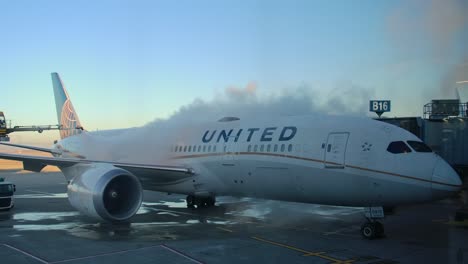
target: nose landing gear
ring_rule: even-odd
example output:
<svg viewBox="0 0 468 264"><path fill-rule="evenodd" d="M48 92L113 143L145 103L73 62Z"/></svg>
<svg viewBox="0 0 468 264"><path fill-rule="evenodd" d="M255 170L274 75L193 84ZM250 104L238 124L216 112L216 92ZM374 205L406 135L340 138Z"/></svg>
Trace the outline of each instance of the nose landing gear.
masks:
<svg viewBox="0 0 468 264"><path fill-rule="evenodd" d="M382 207L370 207L366 209L365 215L367 219L367 222L362 225L361 228L361 234L364 238L369 239L381 238L385 237L385 233L383 224L375 219L383 219L384 217L384 211Z"/></svg>
<svg viewBox="0 0 468 264"><path fill-rule="evenodd" d="M187 208L194 208L196 207L197 209L202 208L206 208L214 206L216 201L215 198L216 197L199 197L192 195L188 195L186 199L187 204Z"/></svg>
<svg viewBox="0 0 468 264"><path fill-rule="evenodd" d="M361 233L363 237L370 240L373 239L377 238L381 238L385 236L384 229L384 227L382 223L377 221L371 221L364 223L361 228Z"/></svg>

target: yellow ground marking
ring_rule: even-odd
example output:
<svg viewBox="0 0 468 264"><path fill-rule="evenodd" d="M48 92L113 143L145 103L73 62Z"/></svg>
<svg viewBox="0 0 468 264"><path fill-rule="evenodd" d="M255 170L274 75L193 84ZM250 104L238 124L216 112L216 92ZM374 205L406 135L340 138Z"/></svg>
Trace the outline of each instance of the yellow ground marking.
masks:
<svg viewBox="0 0 468 264"><path fill-rule="evenodd" d="M233 233L234 231L224 228L220 227L215 227L218 229L228 232Z"/></svg>
<svg viewBox="0 0 468 264"><path fill-rule="evenodd" d="M321 255L327 253L325 252L318 252L314 253L305 254L302 256L307 256L305 257L310 256L316 256Z"/></svg>
<svg viewBox="0 0 468 264"><path fill-rule="evenodd" d="M325 252L312 252L302 249L298 248L288 245L272 241L257 237L250 237L253 239L263 242L282 247L296 251L300 252L305 254L302 256L312 256L317 257L331 261L336 264L345 264L352 263L356 260L343 260L337 259L329 256L323 255L327 253Z"/></svg>

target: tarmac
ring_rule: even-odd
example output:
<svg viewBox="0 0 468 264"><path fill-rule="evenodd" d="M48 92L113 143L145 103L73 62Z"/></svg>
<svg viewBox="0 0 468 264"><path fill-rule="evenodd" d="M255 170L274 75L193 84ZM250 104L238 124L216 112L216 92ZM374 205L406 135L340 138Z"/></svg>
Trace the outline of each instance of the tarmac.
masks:
<svg viewBox="0 0 468 264"><path fill-rule="evenodd" d="M132 218L130 223L118 225L106 224L82 215L70 206L66 193L66 182L61 172L31 173L14 170L0 171L0 177L5 177L16 184L15 206L12 210L0 213L0 264L19 263L68 263L72 264L85 263L258 263L362 263L370 264L413 263L468 263L468 222L453 222L455 210L461 206L461 199L455 198L432 203L401 207L383 221L386 232L386 238L365 241L360 234L360 226L364 221L363 208L336 207L254 199L250 198L218 197L215 208L193 209L186 208L185 196L154 192L145 192L143 204L137 215Z"/></svg>

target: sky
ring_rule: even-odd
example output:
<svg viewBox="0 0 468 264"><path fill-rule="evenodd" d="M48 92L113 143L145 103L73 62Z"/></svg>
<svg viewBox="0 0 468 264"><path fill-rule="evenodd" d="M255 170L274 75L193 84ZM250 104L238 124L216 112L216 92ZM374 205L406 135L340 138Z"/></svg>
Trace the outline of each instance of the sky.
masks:
<svg viewBox="0 0 468 264"><path fill-rule="evenodd" d="M359 114L372 116L366 109L370 99L392 100L392 112L386 116L421 116L424 104L432 99L454 98L456 82L468 80L468 0L316 1L249 1L245 0L229 1L113 1L0 0L0 109L14 125L57 124L50 72L57 72L61 75L83 126L88 130L107 129L141 126L158 119L169 118L201 102L208 104L219 101L229 103L233 96L236 101L249 99L238 94L255 95L255 104L286 96L302 96L321 107L321 111L341 115L359 108ZM57 132L46 132L41 135L36 133L12 134L12 141L19 143L50 142L58 137Z"/></svg>

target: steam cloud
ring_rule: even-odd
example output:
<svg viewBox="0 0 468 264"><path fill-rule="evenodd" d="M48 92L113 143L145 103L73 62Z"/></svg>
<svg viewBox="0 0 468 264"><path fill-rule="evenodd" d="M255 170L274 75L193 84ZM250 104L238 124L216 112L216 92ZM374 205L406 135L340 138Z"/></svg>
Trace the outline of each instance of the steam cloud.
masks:
<svg viewBox="0 0 468 264"><path fill-rule="evenodd" d="M276 93L260 94L256 82L250 82L244 88L236 87L229 87L224 90L224 93L217 94L213 100L207 101L201 99L197 99L189 105L183 106L164 122L189 122L195 119L201 121L215 121L226 116L234 116L242 118L253 116L281 116L304 115L338 114L353 115L367 115L368 100L372 98L374 94L374 89L367 89L351 84L346 86L338 87L328 94L304 84L299 87L287 90L285 89ZM164 120L159 119L148 124L147 126L156 125Z"/></svg>
<svg viewBox="0 0 468 264"><path fill-rule="evenodd" d="M468 21L465 14L468 9L468 4L460 0L450 0L442 1L434 0L430 1L420 0L414 0L410 1L405 1L391 12L387 19L387 26L391 41L402 51L414 52L423 51L430 52L432 56L444 56L451 52L457 37L462 31L466 31Z"/></svg>
<svg viewBox="0 0 468 264"><path fill-rule="evenodd" d="M181 133L187 133L188 137L191 132L187 127L198 126L204 122L215 122L224 116L235 116L241 118L251 117L306 115L341 114L352 115L365 115L368 110L368 101L373 95L373 89L366 89L353 85L334 89L332 93L324 96L317 90L306 85L293 89L264 95L260 95L256 84L252 81L243 88L235 87L229 87L209 101L198 99L187 105L182 107L167 119L157 119L136 130L125 130L115 131L115 135L120 137L117 142L108 132L98 140L91 143L90 149L95 150L92 156L103 157L110 155L107 159L130 162L147 163L156 161L167 162L164 150L150 153L142 159L142 146L133 144L136 138L153 138L145 144L145 149L161 149L167 147L167 142L173 142L172 134L174 129ZM108 151L114 149L125 149L125 151ZM133 157L140 157L134 161Z"/></svg>
<svg viewBox="0 0 468 264"><path fill-rule="evenodd" d="M440 91L435 93L441 96L448 96L453 98L455 93L455 82L468 79L468 67L463 65L468 64L468 49L457 47L463 37L468 35L468 2L461 0L447 0L443 1L435 0L428 1L422 0L413 0L411 1L403 1L401 5L393 10L387 18L387 30L390 41L396 49L397 55L402 57L406 60L421 60L428 61L437 66L443 66L441 70L444 76L441 78L440 87ZM466 46L467 43L461 43Z"/></svg>

